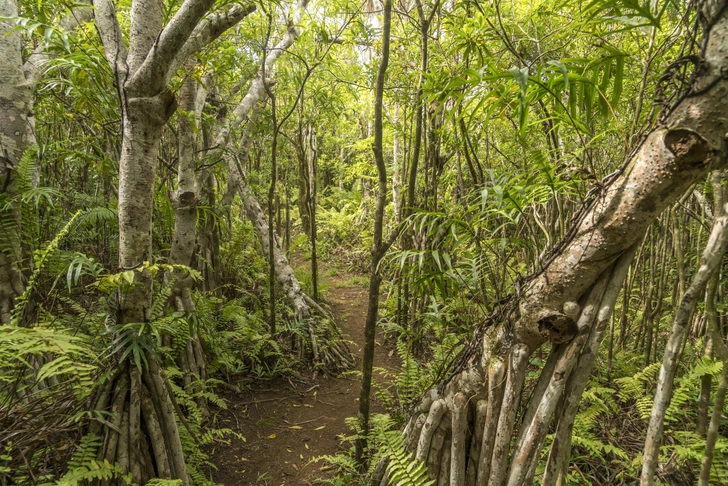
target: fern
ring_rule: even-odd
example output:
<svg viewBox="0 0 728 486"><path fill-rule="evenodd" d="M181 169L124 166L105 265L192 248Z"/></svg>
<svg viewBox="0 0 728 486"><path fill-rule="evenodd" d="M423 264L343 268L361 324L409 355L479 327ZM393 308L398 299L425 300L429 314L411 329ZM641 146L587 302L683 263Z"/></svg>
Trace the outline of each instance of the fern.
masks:
<svg viewBox="0 0 728 486"><path fill-rule="evenodd" d="M69 232L75 220L79 215L81 211L78 211L48 245L42 250L37 251L34 256L35 269L29 280L25 290L23 294L17 298L10 323L17 325L20 321L30 296L35 289L38 278L45 264L54 253L63 239Z"/></svg>
<svg viewBox="0 0 728 486"><path fill-rule="evenodd" d="M101 206L88 209L82 213L78 219L78 226L95 225L106 222L113 222L118 218L118 214L116 210L111 209Z"/></svg>
<svg viewBox="0 0 728 486"><path fill-rule="evenodd" d="M429 480L427 468L424 462L416 460L412 453L407 452L404 440L400 431L391 431L385 435L385 440L386 454L389 460L387 468L391 482L403 486L430 486L434 484L434 480Z"/></svg>
<svg viewBox="0 0 728 486"><path fill-rule="evenodd" d="M56 484L60 486L74 486L97 480L108 480L120 476L123 472L118 464L111 464L107 461L99 462L96 459L97 452L102 443L102 438L93 434L89 434L82 437L72 457L68 463L68 471Z"/></svg>
<svg viewBox="0 0 728 486"><path fill-rule="evenodd" d="M107 481L122 475L121 467L117 464L111 464L106 460L99 462L94 459L70 471L59 480L56 484L59 486L76 486L80 484L85 484L97 480L102 480Z"/></svg>
<svg viewBox="0 0 728 486"><path fill-rule="evenodd" d="M661 366L660 361L649 365L639 372L630 377L625 377L616 379L615 382L619 384L620 388L618 395L622 401L626 401L630 399L638 399L646 394L646 383L654 379L657 375Z"/></svg>

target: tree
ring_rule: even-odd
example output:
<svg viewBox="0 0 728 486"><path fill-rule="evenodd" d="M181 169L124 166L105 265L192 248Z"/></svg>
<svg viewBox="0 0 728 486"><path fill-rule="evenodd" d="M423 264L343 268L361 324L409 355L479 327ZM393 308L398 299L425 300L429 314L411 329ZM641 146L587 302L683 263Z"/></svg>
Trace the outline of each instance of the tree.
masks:
<svg viewBox="0 0 728 486"><path fill-rule="evenodd" d="M720 72L725 69L725 57L720 54L728 41L728 16L723 2L702 3L700 13L705 33L700 70L693 78L685 96L681 96L632 154L627 164L592 191L571 230L546 260L542 269L524 280L519 289L480 326L458 360L451 377L432 389L417 407L404 432L410 450L431 465L433 476L459 484L466 468L477 469L476 484L530 484L551 419L555 420L555 433L542 484L558 484L565 472L571 449L571 427L609 317L632 256L633 249L654 219L692 184L711 170L725 166L726 91L728 87ZM552 351L527 406L514 451L510 451L529 357L546 342L551 342ZM475 423L484 423L481 446L464 449L468 405L474 408Z"/></svg>
<svg viewBox="0 0 728 486"><path fill-rule="evenodd" d="M377 200L373 225L374 240L371 252L369 288L367 314L365 325L365 344L362 362L362 384L360 393L358 418L362 436L356 442L356 459L360 462L365 459L366 437L369 431L370 400L375 342L376 325L378 316L380 287L382 280L380 263L396 237L396 232L386 241L383 237L383 222L387 193L387 173L383 150L383 102L385 82L389 59L392 5L391 0L385 0L383 13L382 34L382 53L375 85L374 116L374 138L372 147L378 176L378 185Z"/></svg>
<svg viewBox="0 0 728 486"><path fill-rule="evenodd" d="M253 6L232 5L203 19L215 2L209 0L186 0L163 27L163 3L159 1L132 1L131 20L128 50L113 5L109 0L94 1L96 26L117 84L122 116L122 144L119 168L119 271L131 273L134 281L117 292L117 324L120 330L150 322L157 317L153 313L152 276L146 268L152 260L152 210L158 148L164 125L177 110L177 101L169 89L169 81L188 57L211 42L254 10ZM155 477L180 479L185 485L190 483L176 420L184 420L171 392L171 388L154 350L144 350L143 363L138 357L134 363L121 362L118 375L108 396L115 422L104 431L110 438L103 456L112 463L118 458L124 473L130 472L136 483ZM147 453L147 441L142 438L141 422L145 423L152 454ZM106 402L101 402L98 408L106 408Z"/></svg>
<svg viewBox="0 0 728 486"><path fill-rule="evenodd" d="M35 122L33 110L35 90L40 80L43 63L52 57L45 42L38 45L24 63L22 58L23 50L22 36L11 20L18 18L18 1L8 0L0 4L0 14L5 20L0 21L0 51L3 55L0 65L0 72L4 81L0 90L0 103L2 113L0 121L0 201L3 207L0 211L0 225L3 229L3 235L0 239L0 324L10 323L15 300L24 293L28 270L28 248L23 245L21 235L21 219L18 206L18 172L23 156L28 149L35 146ZM59 26L61 32L70 31L91 18L91 9L80 7L75 9L63 18ZM35 157L28 151L28 161ZM51 26L47 26L49 33L53 33ZM22 320L28 322L27 318L23 316Z"/></svg>

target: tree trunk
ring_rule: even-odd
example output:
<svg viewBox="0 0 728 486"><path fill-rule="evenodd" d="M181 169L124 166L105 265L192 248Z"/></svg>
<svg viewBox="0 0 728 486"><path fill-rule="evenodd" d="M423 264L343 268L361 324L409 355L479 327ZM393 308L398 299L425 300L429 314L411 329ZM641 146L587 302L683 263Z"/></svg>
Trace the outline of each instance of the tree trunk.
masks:
<svg viewBox="0 0 728 486"><path fill-rule="evenodd" d="M398 103L395 103L393 124L394 126L392 160L392 169L393 173L392 184L392 196L394 208L394 224L397 225L402 221L401 194L401 174L402 170L400 141L401 137L400 116L400 107Z"/></svg>
<svg viewBox="0 0 728 486"><path fill-rule="evenodd" d="M369 428L370 399L374 354L376 326L377 322L380 296L380 287L382 279L379 264L392 242L383 242L383 223L387 194L387 174L383 150L383 102L385 78L389 60L392 0L385 0L384 4L382 32L382 54L375 85L374 120L374 133L373 150L378 176L378 189L373 228L373 245L371 251L369 291L367 313L364 332L365 336L364 353L362 363L362 384L360 393L358 418L362 436L357 440L355 453L357 462L363 462L367 442L366 438Z"/></svg>
<svg viewBox="0 0 728 486"><path fill-rule="evenodd" d="M188 62L185 66L187 76L180 90L180 111L178 115L178 153L177 190L168 194L175 213L175 222L173 238L169 259L170 263L190 267L196 248L197 208L199 192L199 185L195 175L195 134L192 123L199 124L207 91L202 83L198 90L198 83L192 75L194 63ZM192 381L207 378L205 358L200 336L194 328L178 360L181 369L185 374L185 385L189 385ZM193 280L189 273L180 269L172 272L164 277L172 284L171 300L177 312L190 313L195 312L195 305L191 295ZM197 402L203 417L208 415L207 405L204 398L198 395ZM197 392L201 385L196 384Z"/></svg>
<svg viewBox="0 0 728 486"><path fill-rule="evenodd" d="M307 161L309 178L308 183L308 194L310 225L311 257L312 286L313 300L319 300L318 287L317 222L316 223L317 200L317 189L316 185L317 173L317 139L315 129L309 124L307 142L308 147L307 154Z"/></svg>
<svg viewBox="0 0 728 486"><path fill-rule="evenodd" d="M304 293L282 248L276 235L274 235L273 250L273 259L276 279L281 286L292 308L297 319L305 319L311 317L311 311L307 297ZM230 172L231 184L236 187L243 204L246 214L253 225L264 255L269 259L269 223L264 211L252 190L241 173L241 169L234 161L230 161Z"/></svg>
<svg viewBox="0 0 728 486"><path fill-rule="evenodd" d="M255 105L266 97L263 75L271 77L274 64L298 38L299 33L296 25L303 16L308 0L299 0L291 23L288 30L274 48L270 49L264 60L265 66L251 82L248 91L233 111L231 119L225 119L216 136L213 145L214 149L208 153L209 158L226 157L230 174L230 186L227 197L223 200L223 204L232 204L230 196L237 190L242 200L247 215L252 221L264 255L269 256L269 221L251 188L247 184L243 167L232 157L223 153L231 145L231 132L242 125ZM281 284L297 318L308 318L311 314L311 300L303 293L287 258L274 233L273 256L275 279ZM246 143L243 143L243 151L247 152Z"/></svg>
<svg viewBox="0 0 728 486"><path fill-rule="evenodd" d="M206 88L197 89L198 84L192 74L194 63L186 63L187 77L182 86L179 93L180 112L178 116L178 156L177 189L169 194L170 200L175 213L175 224L169 258L170 263L190 266L196 249L197 207L199 195L199 185L195 175L195 152L196 146L193 125L199 123L206 94ZM183 271L177 271L170 277L174 279L172 298L178 311L194 311L194 306L191 297L192 279Z"/></svg>
<svg viewBox="0 0 728 486"><path fill-rule="evenodd" d="M147 323L158 316L152 316L152 275L144 268L152 260L152 220L158 149L163 127L178 107L175 98L167 88L169 81L186 58L209 43L253 10L234 6L222 16L212 15L201 21L213 4L214 0L185 1L163 27L164 14L162 2L158 0L132 0L128 52L113 4L108 0L94 0L96 25L107 59L116 79L122 114L122 147L119 165L119 271L133 271L134 284L118 289L116 325ZM177 421L186 422L179 410L164 372L154 353L145 350L143 362L147 364L147 369L138 369L127 361L117 364L124 370L113 385L115 400L111 410L113 423L106 425L104 431L107 447L100 455L113 463L117 455L117 443L122 467L127 464L133 474L142 474L141 459L156 457L152 470L164 479L178 479L186 486L191 482L186 467ZM190 252L191 214L178 229L185 232L184 241L179 241L175 252L181 257ZM182 173L183 204L194 203L194 191L189 191L189 157ZM147 426L148 440L143 438L138 413ZM133 476L134 483L140 483L146 478ZM148 443L155 452L154 457L150 454Z"/></svg>
<svg viewBox="0 0 728 486"><path fill-rule="evenodd" d="M21 35L10 20L0 20L0 49L3 54L0 60L0 104L0 146L3 150L0 154L0 196L5 201L14 201L17 196L17 173L18 165L24 152L31 144L32 132L28 131L32 108L32 99L34 86L27 84L23 71ZM7 209L0 209L0 286L0 324L9 324L15 299L25 291L25 279L21 270L23 255L21 244L20 208L18 204L13 204ZM13 18L18 16L17 1L7 0L0 3L0 16Z"/></svg>
<svg viewBox="0 0 728 486"><path fill-rule="evenodd" d="M20 207L18 199L18 167L25 151L36 144L33 110L34 92L43 72L43 66L54 54L44 51L45 45L39 45L23 63L23 39L12 20L18 16L18 2L14 0L3 0L0 4L0 16L10 20L0 20L0 94L0 201L0 291L0 324L10 324L15 299L25 292L26 277L23 268L26 261L32 261L28 253L29 247L24 249ZM59 28L68 31L76 28L79 24L92 18L92 9L82 6L77 8L60 22ZM31 306L25 306L25 316L20 316L19 323L29 324L28 314L32 314ZM30 185L37 187L38 166Z"/></svg>
<svg viewBox="0 0 728 486"><path fill-rule="evenodd" d="M728 243L728 217L722 216L714 220L713 228L701 258L700 266L693 279L692 283L682 298L673 320L672 331L666 347L659 376L643 453L644 460L641 475L641 486L652 486L654 483L663 431L665 414L670 402L674 377L677 370L682 341L690 319L699 299L703 294L709 279L719 266Z"/></svg>
<svg viewBox="0 0 728 486"><path fill-rule="evenodd" d="M480 457L466 458L467 465L482 464L491 468L487 475L477 474L479 485L500 486L504 478L508 484L519 484L520 478L530 478L540 456L542 431L553 408L551 401L568 397L568 402L561 412L547 470L546 484L555 484L567 465L574 415L610 314L613 300L605 293L585 347L573 356L579 360L574 372L565 377L557 359L552 370L541 382L546 383L543 394L534 396L528 407L535 411L530 423L521 424L526 428L512 458L509 451L515 429L514 420L522 390L526 358L546 341L567 345L581 338L589 294L599 279L608 279L615 300L623 281L632 250L659 214L709 171L725 165L725 133L728 126L728 81L720 74L728 68L728 13L719 4L704 14L710 21L702 70L691 85L691 93L666 114L664 121L648 135L623 169L607 177L604 189L593 190L560 249L546 258L545 268L526 279L519 292L498 308L475 332L472 340L458 359L452 376L427 394L413 414L406 429L406 443L420 445L415 452L418 458L439 458L442 443L431 439L433 429L450 436L457 429L452 422L458 394L463 394L471 402L487 401L494 386L503 387L503 401L476 408L489 411L485 424ZM486 386L489 370L503 363L505 382ZM449 471L439 467L438 480L454 483ZM464 451L460 447L455 454L470 454L474 447ZM450 454L450 460L462 464L462 458ZM419 418L422 414L430 417L424 426ZM561 353L562 346L554 346L552 353ZM438 412L445 405L449 413ZM563 389L560 380L567 380Z"/></svg>

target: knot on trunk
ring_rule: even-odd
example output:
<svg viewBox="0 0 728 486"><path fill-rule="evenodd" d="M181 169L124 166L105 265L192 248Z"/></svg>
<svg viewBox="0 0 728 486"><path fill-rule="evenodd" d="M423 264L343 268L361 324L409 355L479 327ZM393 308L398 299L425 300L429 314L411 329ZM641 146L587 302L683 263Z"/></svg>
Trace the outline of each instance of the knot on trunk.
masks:
<svg viewBox="0 0 728 486"><path fill-rule="evenodd" d="M665 135L664 141L665 145L681 164L690 165L701 165L708 162L711 156L711 151L708 141L698 133L691 129L687 128L675 128L668 131Z"/></svg>
<svg viewBox="0 0 728 486"><path fill-rule="evenodd" d="M564 343L569 341L577 334L578 330L577 324L573 318L561 312L549 309L542 312L538 320L539 333L544 338L555 344Z"/></svg>
<svg viewBox="0 0 728 486"><path fill-rule="evenodd" d="M172 191L168 191L168 197L172 206L173 210L188 209L194 209L196 205L197 201L197 197L195 192L191 191L187 191L180 193Z"/></svg>
<svg viewBox="0 0 728 486"><path fill-rule="evenodd" d="M189 207L193 206L196 202L196 196L195 192L191 191L186 191L178 196L178 202L181 207Z"/></svg>

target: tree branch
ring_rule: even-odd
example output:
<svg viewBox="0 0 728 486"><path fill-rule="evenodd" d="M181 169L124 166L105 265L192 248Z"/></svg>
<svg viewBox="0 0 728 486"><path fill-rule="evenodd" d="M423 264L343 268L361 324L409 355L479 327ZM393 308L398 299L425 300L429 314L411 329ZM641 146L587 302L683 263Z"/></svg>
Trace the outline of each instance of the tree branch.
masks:
<svg viewBox="0 0 728 486"><path fill-rule="evenodd" d="M143 89L147 95L157 95L166 85L167 73L179 52L188 40L202 18L213 5L214 0L185 0L181 7L163 29L152 46L141 65L135 70L127 84L134 90Z"/></svg>
<svg viewBox="0 0 728 486"><path fill-rule="evenodd" d="M127 57L127 49L117 20L115 7L110 0L93 0L95 23L100 39L105 51L106 57L118 82L126 77L127 71L126 61Z"/></svg>

